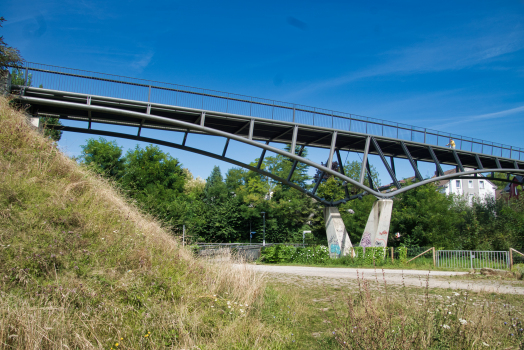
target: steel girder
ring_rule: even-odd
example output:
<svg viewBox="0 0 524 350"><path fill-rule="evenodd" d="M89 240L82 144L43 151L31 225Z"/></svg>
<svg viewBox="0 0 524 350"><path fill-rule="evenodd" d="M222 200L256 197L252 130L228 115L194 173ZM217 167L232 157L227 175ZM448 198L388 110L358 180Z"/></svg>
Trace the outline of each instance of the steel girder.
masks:
<svg viewBox="0 0 524 350"><path fill-rule="evenodd" d="M428 183L486 172L524 173L524 169L520 169L518 163L524 168L524 162L502 158L492 157L497 167L458 172L453 174L443 175L433 178L420 181L414 184L386 192L380 192L386 188L375 189L364 185L361 177L361 182L348 177L344 174L295 154L294 149L290 153L271 146L269 142L286 142L303 146L308 145L330 148L329 164L335 154L345 147L337 147L337 140L348 134L356 138L360 137L368 152L371 137L377 154L385 161L386 149L395 142L403 152L398 154L388 153L390 157L408 158L417 173L415 158L436 160L435 146L350 132L293 123L270 121L263 119L189 108L147 103L142 102L44 89L28 87L21 87L19 99L32 105L33 113L52 114L62 118L89 121L88 129L64 127L64 131L78 132L126 138L164 145L216 158L251 170L290 186L312 197L325 205L337 205L366 194L371 194L379 198L388 198ZM262 158L267 150L313 167L326 174L334 176L362 190L361 194L350 196L347 191L344 199L333 202L318 197L313 191L309 191L293 183L288 179L282 178L256 167L225 157L228 143L231 139L262 148ZM185 146L185 141L189 132L213 135L227 138L226 146L220 155ZM140 132L143 127L186 132L182 145L140 136ZM139 129L137 136L91 129L91 122L133 126ZM463 170L463 166L459 156L471 157L478 165L479 156L483 156L486 164L486 156L470 152L450 150L455 162L451 163ZM319 138L315 134L316 141L305 142L298 138L300 131L312 129L325 134ZM234 124L235 132L222 131L216 126L217 118L226 124L233 120L242 122L240 129ZM257 132L259 128L263 129L269 122L281 128L277 136L263 135ZM155 114L164 114L168 111L176 112L178 116L186 116L185 121ZM328 145L315 144L320 139L331 139ZM511 160L511 168L502 168L501 161L505 164ZM283 135L292 135L292 140L282 140ZM446 149L438 146L442 158ZM388 170L394 180L394 171L388 166ZM428 156L421 156L421 149L427 151ZM361 168L366 169L369 163L364 162ZM411 152L407 151L406 143L412 148ZM265 145L255 140L266 140ZM249 129L246 136L240 132ZM380 141L386 146L381 148ZM347 147L345 150L356 151ZM412 156L417 151L418 156ZM441 162L436 164L438 169Z"/></svg>

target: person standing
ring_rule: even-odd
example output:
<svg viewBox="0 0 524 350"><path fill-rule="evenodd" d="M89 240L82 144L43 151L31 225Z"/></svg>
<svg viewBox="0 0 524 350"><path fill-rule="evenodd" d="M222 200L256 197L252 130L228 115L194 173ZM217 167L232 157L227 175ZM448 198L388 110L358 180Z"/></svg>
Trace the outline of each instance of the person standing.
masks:
<svg viewBox="0 0 524 350"><path fill-rule="evenodd" d="M445 146L449 146L451 149L455 149L455 145L456 146L454 141L451 137L449 140L449 143Z"/></svg>

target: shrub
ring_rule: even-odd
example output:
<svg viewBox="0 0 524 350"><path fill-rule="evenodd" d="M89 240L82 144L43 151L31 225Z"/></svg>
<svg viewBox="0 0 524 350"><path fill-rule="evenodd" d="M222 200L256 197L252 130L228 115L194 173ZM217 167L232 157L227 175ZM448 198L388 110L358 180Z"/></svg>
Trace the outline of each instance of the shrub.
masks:
<svg viewBox="0 0 524 350"><path fill-rule="evenodd" d="M314 247L303 247L297 248L295 253L293 256L293 262L307 264L324 264L330 260L328 247L324 246L316 246Z"/></svg>

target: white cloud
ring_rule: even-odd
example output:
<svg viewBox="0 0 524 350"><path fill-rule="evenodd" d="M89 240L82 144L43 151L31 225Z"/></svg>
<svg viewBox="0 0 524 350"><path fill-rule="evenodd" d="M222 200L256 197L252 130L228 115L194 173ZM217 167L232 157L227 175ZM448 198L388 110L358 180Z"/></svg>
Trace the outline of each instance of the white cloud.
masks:
<svg viewBox="0 0 524 350"><path fill-rule="evenodd" d="M311 84L300 90L287 96L286 98L294 98L322 90L341 86L354 81L372 77L396 74L407 74L455 70L482 64L502 55L524 49L524 31L519 30L508 33L493 34L472 38L447 38L434 42L427 42L410 47L383 53L383 56L388 58L387 62L365 69Z"/></svg>
<svg viewBox="0 0 524 350"><path fill-rule="evenodd" d="M431 128L438 129L443 129L448 127L470 122L472 121L487 120L496 119L500 118L519 113L524 113L524 105L514 108L491 113L462 117L449 118L446 120L455 120L452 122L436 125Z"/></svg>
<svg viewBox="0 0 524 350"><path fill-rule="evenodd" d="M149 52L139 55L137 55L136 59L131 62L130 65L132 68L138 71L141 71L149 65L154 54L153 52Z"/></svg>

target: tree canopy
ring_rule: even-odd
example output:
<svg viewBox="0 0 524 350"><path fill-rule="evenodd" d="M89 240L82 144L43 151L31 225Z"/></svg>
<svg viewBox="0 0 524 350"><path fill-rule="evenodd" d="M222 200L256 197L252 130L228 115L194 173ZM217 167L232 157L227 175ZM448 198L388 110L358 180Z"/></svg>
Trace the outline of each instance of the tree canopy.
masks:
<svg viewBox="0 0 524 350"><path fill-rule="evenodd" d="M102 175L111 178L134 200L145 210L159 217L172 226L176 235L185 224L187 234L195 240L211 242L248 242L250 231L254 231L253 242L262 242L263 217L260 213L265 212L267 242L301 242L303 230L313 231L305 237L308 243L326 243L326 238L322 205L301 192L254 172L235 167L228 169L224 175L219 167L214 167L206 181L196 178L175 159L155 146L137 147L124 155L116 142L100 138L89 140L83 148L81 161ZM451 249L524 249L524 199L489 199L485 201L476 201L470 206L464 198L442 194L434 184L428 184L398 195L394 200L390 232L399 232L402 236L398 239L390 234L388 245L417 247L430 246ZM353 245L359 243L375 197L368 195L338 206ZM345 191L341 181L329 175L319 185L317 193L323 199L336 200L344 197ZM263 169L286 179L293 165L292 161L280 155L267 157L262 164ZM291 180L311 190L315 180L309 177L307 165L299 164ZM360 162L347 162L344 166L345 174L354 179L360 179ZM375 187L380 185L377 170L371 166L371 176ZM352 193L361 193L349 184L348 191ZM259 159L255 159L251 164L256 165Z"/></svg>
<svg viewBox="0 0 524 350"><path fill-rule="evenodd" d="M23 59L18 49L14 48L10 46L4 41L4 37L0 35L0 71L4 71L11 67L19 67L23 64ZM2 27L2 22L6 21L4 17L0 17L0 27Z"/></svg>

